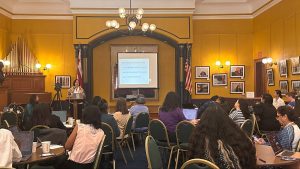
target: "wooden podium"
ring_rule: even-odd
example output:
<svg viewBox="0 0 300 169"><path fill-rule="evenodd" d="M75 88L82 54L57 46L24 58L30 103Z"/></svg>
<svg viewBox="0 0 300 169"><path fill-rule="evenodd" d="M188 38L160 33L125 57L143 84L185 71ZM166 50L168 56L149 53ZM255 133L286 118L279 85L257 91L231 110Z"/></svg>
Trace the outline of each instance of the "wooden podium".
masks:
<svg viewBox="0 0 300 169"><path fill-rule="evenodd" d="M76 124L76 120L78 119L78 104L84 101L84 97L83 94L77 93L75 93L68 97L69 101L73 104L73 117L75 121Z"/></svg>

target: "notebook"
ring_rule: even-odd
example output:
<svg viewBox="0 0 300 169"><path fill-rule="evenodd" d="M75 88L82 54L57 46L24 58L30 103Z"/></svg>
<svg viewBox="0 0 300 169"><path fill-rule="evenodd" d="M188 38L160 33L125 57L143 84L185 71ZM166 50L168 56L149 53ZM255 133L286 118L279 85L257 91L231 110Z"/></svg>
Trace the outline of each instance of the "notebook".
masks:
<svg viewBox="0 0 300 169"><path fill-rule="evenodd" d="M295 153L293 151L283 150L283 149L278 140L277 136L277 132L270 132L272 133L267 133L266 136L269 143L272 148L273 151L276 156L291 156Z"/></svg>
<svg viewBox="0 0 300 169"><path fill-rule="evenodd" d="M26 161L31 157L32 153L32 148L34 137L34 133L30 131L19 131L17 127L12 127L8 129L13 133L14 139L18 145L20 150L22 154L22 158L21 161Z"/></svg>
<svg viewBox="0 0 300 169"><path fill-rule="evenodd" d="M186 119L189 120L193 120L197 118L197 111L199 110L195 109L183 109L183 113Z"/></svg>

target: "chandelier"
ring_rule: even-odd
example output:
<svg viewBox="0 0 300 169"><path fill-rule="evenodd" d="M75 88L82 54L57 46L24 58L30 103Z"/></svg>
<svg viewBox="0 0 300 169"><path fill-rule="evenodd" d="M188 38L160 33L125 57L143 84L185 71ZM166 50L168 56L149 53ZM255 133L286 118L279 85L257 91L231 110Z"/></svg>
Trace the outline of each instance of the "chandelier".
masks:
<svg viewBox="0 0 300 169"><path fill-rule="evenodd" d="M141 31L145 32L149 31L148 30L152 32L153 31L156 29L156 25L154 24L142 23L141 20L143 16L144 12L145 11L141 8L139 8L136 10L132 9L131 4L131 0L130 1L130 7L128 11L128 13L125 8L119 8L119 17L122 19L126 18L126 24L128 28L129 32L130 31L134 30L137 26L141 25ZM120 25L116 20L107 20L106 23L106 25L108 28L119 29Z"/></svg>

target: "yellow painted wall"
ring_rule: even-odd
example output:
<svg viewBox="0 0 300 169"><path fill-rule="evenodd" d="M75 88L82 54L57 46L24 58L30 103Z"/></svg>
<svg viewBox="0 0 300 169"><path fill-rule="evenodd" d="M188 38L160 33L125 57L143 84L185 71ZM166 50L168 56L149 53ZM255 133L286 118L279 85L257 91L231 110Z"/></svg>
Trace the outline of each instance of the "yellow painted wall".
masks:
<svg viewBox="0 0 300 169"><path fill-rule="evenodd" d="M0 59L4 58L7 54L9 49L10 36L11 26L11 19L1 14L0 15Z"/></svg>
<svg viewBox="0 0 300 169"><path fill-rule="evenodd" d="M194 38L192 50L192 65L193 69L192 73L193 89L193 93L192 98L194 99L209 98L214 95L219 95L225 97L246 97L240 94L230 94L230 81L245 81L245 92L254 91L254 72L252 56L253 48L253 24L252 20L244 19L246 20L193 20L193 36ZM214 64L218 59L225 65L225 61L229 60L232 65L245 65L245 79L235 78L229 78L229 66L225 66L223 68L219 68ZM227 73L228 79L228 86L212 86L212 75L217 73ZM202 79L195 79L195 66L210 66L210 80ZM210 82L210 95L195 95L195 82Z"/></svg>
<svg viewBox="0 0 300 169"><path fill-rule="evenodd" d="M158 45L159 82L159 95L158 93L159 100L152 101L148 101L146 105L161 105L168 91L175 91L175 49L167 44L157 40L146 37L134 36L130 36L128 37L123 37L111 40L97 47L93 51L93 82L93 86L94 91L93 95L95 96L97 95L107 99L110 105L115 105L111 98L111 73L110 69L111 69L110 65L111 45L120 45L125 44L123 45L134 44L132 45L139 44L143 44Z"/></svg>
<svg viewBox="0 0 300 169"><path fill-rule="evenodd" d="M52 92L53 96L55 93L54 87L55 79L55 75L71 75L71 79L74 80L76 75L76 70L75 57L73 43L73 39L72 20L12 20L11 35L12 42L18 37L21 36L25 37L28 41L30 49L37 58L42 65L48 63L52 64L51 70L42 72L46 75L46 85L45 87L47 92ZM62 89L63 98L66 98L67 93L67 89Z"/></svg>
<svg viewBox="0 0 300 169"><path fill-rule="evenodd" d="M262 14L258 16L254 19L254 40L253 45L254 50L253 54L254 59L259 58L258 53L262 51L262 57L272 57L274 62L276 62L282 59L287 59L291 57L298 56L300 55L300 0L284 0ZM274 71L275 79L275 86L271 86L267 87L267 91L272 94L274 93L274 90L279 89L279 80L289 80L289 88L291 92L291 80L300 80L300 75L291 75L291 65L289 60L288 62L288 78L279 76L278 66L273 65L272 67Z"/></svg>

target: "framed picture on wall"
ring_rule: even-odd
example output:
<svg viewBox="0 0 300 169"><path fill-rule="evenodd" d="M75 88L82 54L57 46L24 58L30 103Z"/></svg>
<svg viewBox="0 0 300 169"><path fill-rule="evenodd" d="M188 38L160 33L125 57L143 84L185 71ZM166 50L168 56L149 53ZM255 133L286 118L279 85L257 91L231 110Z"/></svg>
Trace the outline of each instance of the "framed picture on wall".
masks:
<svg viewBox="0 0 300 169"><path fill-rule="evenodd" d="M282 95L286 95L284 94L288 93L289 89L288 80L280 80L279 83L279 85Z"/></svg>
<svg viewBox="0 0 300 169"><path fill-rule="evenodd" d="M279 73L281 77L285 77L284 76L286 77L288 75L287 72L288 74L287 67L287 60L280 60L278 63L279 69Z"/></svg>
<svg viewBox="0 0 300 169"><path fill-rule="evenodd" d="M196 82L195 85L195 94L198 95L206 95L210 94L210 83L208 82Z"/></svg>
<svg viewBox="0 0 300 169"><path fill-rule="evenodd" d="M274 78L274 73L272 68L266 70L267 74L267 82L268 86L274 86L275 85Z"/></svg>
<svg viewBox="0 0 300 169"><path fill-rule="evenodd" d="M242 80L245 76L245 66L243 65L231 65L230 68L230 77L233 78L242 78Z"/></svg>
<svg viewBox="0 0 300 169"><path fill-rule="evenodd" d="M71 76L69 75L55 75L55 83L60 83L63 89L64 88L70 88L71 86Z"/></svg>
<svg viewBox="0 0 300 169"><path fill-rule="evenodd" d="M291 62L292 73L293 75L300 74L300 57L299 56L297 57L290 58Z"/></svg>
<svg viewBox="0 0 300 169"><path fill-rule="evenodd" d="M198 79L209 79L210 75L210 67L208 66L196 66L195 69L195 78Z"/></svg>
<svg viewBox="0 0 300 169"><path fill-rule="evenodd" d="M291 88L292 86L292 91L297 92L295 93L299 93L300 91L300 80L293 80L291 81L292 85Z"/></svg>
<svg viewBox="0 0 300 169"><path fill-rule="evenodd" d="M230 93L233 94L243 94L245 91L245 85L244 81L231 81L230 84Z"/></svg>
<svg viewBox="0 0 300 169"><path fill-rule="evenodd" d="M227 86L227 74L223 73L221 74L213 74L212 77L212 82L213 84L211 85L216 86Z"/></svg>

